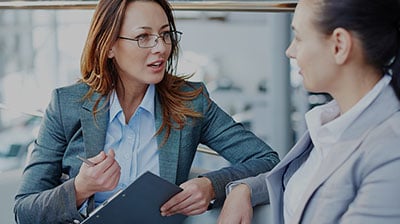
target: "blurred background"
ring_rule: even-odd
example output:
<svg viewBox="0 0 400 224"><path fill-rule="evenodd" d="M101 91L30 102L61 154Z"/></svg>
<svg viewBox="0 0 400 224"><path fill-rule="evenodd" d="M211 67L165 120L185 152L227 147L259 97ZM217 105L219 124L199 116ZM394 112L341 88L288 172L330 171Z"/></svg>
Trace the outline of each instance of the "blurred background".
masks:
<svg viewBox="0 0 400 224"><path fill-rule="evenodd" d="M183 31L178 74L196 74L190 79L205 82L213 99L236 120L267 142L283 157L305 129L304 113L312 107L326 102L330 96L307 93L302 87L302 80L298 74L295 62L287 59L284 53L291 39L290 22L294 5L277 3L293 3L297 1L268 1L172 1L178 30ZM43 112L49 101L51 89L73 83L80 77L80 57L90 21L96 1L0 1L0 197L1 201L0 216L7 223L13 223L12 205L13 199L23 167L26 161L30 146L37 134ZM216 169L230 164L205 146L201 146L193 166L202 170ZM70 7L70 2L78 4ZM217 7L210 10L217 3Z"/></svg>

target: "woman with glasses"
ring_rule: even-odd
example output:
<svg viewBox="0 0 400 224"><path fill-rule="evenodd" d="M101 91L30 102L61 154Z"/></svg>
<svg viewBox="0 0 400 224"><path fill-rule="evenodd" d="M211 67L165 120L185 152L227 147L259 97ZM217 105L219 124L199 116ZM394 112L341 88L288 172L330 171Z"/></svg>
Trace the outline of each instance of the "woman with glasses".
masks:
<svg viewBox="0 0 400 224"><path fill-rule="evenodd" d="M95 11L81 59L82 78L76 84L56 89L48 106L29 163L24 171L22 181L16 197L15 210L17 223L79 223L90 211L108 198L115 192L126 187L145 171L150 171L173 183L181 186L183 190L168 201L160 209L161 215L168 216L178 213L189 215L199 214L207 210L212 200L214 205L221 204L225 197L224 187L228 182L270 170L279 160L276 152L224 112L210 98L204 84L186 81L188 77L179 77L174 75L178 56L178 43L183 33L177 31L170 6L166 0L100 0ZM232 166L204 174L196 178L188 180L192 162L199 144L207 145L233 164ZM76 156L87 158L93 165L83 164Z"/></svg>
<svg viewBox="0 0 400 224"><path fill-rule="evenodd" d="M312 108L305 116L308 130L275 168L267 173L228 184L230 191L220 215L219 224L236 224L251 223L252 213L252 206L263 203L270 203L271 213L271 223L276 224L286 223L295 224L299 223L350 224L358 223L369 224L396 224L400 223L400 130L400 0L300 0L297 5L292 22L294 37L286 53L288 57L296 60L303 80L304 87L311 92L328 93L333 97L332 101L324 105Z"/></svg>

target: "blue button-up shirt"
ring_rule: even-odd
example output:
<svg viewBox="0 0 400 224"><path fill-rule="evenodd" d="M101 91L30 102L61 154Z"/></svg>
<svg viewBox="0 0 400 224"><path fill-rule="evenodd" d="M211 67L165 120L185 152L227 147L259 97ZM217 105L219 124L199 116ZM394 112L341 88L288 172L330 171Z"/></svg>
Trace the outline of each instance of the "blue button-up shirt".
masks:
<svg viewBox="0 0 400 224"><path fill-rule="evenodd" d="M155 135L155 118L154 114L155 86L150 84L141 103L127 124L125 122L125 117L116 94L114 90L110 99L110 104L109 123L106 135L106 139L104 151L107 153L110 149L115 149L115 157L121 168L121 175L118 185L114 190L105 192L99 192L95 194L95 200L96 206L103 202L116 192L127 187L131 183L139 176L146 171L150 171L159 176L159 152Z"/></svg>

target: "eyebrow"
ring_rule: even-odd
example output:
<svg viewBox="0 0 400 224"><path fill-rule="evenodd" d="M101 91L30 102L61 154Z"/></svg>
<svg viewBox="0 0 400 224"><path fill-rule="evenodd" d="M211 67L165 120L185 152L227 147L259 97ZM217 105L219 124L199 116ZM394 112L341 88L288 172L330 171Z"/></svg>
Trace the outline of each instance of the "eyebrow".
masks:
<svg viewBox="0 0 400 224"><path fill-rule="evenodd" d="M136 30L141 29L148 30L152 30L152 27L144 26L142 26L135 29ZM168 25L170 24L166 24L160 27L162 28L159 29L163 29L170 26Z"/></svg>

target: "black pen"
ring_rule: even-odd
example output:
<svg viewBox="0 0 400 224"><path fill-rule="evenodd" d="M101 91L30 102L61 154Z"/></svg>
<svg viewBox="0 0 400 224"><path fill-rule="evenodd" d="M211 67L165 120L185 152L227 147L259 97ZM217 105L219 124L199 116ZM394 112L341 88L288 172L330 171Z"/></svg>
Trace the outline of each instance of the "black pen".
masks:
<svg viewBox="0 0 400 224"><path fill-rule="evenodd" d="M90 161L89 160L78 155L76 157L80 160L86 164L91 167L95 166L96 164Z"/></svg>

